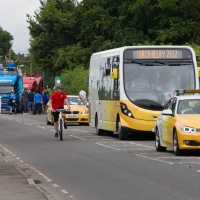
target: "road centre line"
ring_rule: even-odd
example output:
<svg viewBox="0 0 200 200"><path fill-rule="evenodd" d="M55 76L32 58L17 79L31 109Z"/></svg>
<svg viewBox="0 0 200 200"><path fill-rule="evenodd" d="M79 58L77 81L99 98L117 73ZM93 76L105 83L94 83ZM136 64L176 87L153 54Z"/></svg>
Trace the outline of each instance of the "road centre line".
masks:
<svg viewBox="0 0 200 200"><path fill-rule="evenodd" d="M121 149L114 148L106 145L104 145L100 143L95 143L97 144L101 146L102 146L116 150L120 151Z"/></svg>
<svg viewBox="0 0 200 200"><path fill-rule="evenodd" d="M51 184L55 187L60 187L60 186L56 184Z"/></svg>
<svg viewBox="0 0 200 200"><path fill-rule="evenodd" d="M161 162L170 164L174 164L174 163L160 160L158 159L152 158L145 156L137 154L134 155L145 158L152 160L158 161Z"/></svg>
<svg viewBox="0 0 200 200"><path fill-rule="evenodd" d="M24 124L31 125L33 124L27 123Z"/></svg>
<svg viewBox="0 0 200 200"><path fill-rule="evenodd" d="M37 126L36 127L44 129L47 129L45 127Z"/></svg>
<svg viewBox="0 0 200 200"><path fill-rule="evenodd" d="M141 146L149 148L155 149L155 147L152 147L140 144L131 142L129 143L133 144L137 146Z"/></svg>
<svg viewBox="0 0 200 200"><path fill-rule="evenodd" d="M69 136L77 138L83 140L88 140L77 136L69 135Z"/></svg>
<svg viewBox="0 0 200 200"><path fill-rule="evenodd" d="M21 122L23 121L17 120L14 121Z"/></svg>
<svg viewBox="0 0 200 200"><path fill-rule="evenodd" d="M61 190L62 193L66 194L70 193L65 190Z"/></svg>

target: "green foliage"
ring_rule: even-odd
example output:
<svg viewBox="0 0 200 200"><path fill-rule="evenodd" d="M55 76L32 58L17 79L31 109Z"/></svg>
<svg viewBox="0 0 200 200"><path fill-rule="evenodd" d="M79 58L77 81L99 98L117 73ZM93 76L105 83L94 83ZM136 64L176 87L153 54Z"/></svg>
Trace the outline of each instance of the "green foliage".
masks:
<svg viewBox="0 0 200 200"><path fill-rule="evenodd" d="M63 71L63 73L61 75L61 82L64 86L64 91L68 93L66 94L72 95L76 95L78 94L80 90L85 90L87 94L88 89L88 85L86 84L84 84L84 82L88 75L89 71L84 69L84 68L79 66L73 70L74 71L70 70Z"/></svg>
<svg viewBox="0 0 200 200"><path fill-rule="evenodd" d="M200 0L137 0L133 1L127 0L83 0L79 3L74 0L40 0L42 6L36 11L34 16L27 15L31 38L31 52L39 69L47 74L47 81L51 85L56 75L61 75L62 81L66 87L67 92L71 94L77 94L78 90L83 88L77 88L80 78L84 76L89 66L90 57L92 53L118 47L132 45L182 45L186 44L193 47L197 55L200 55L199 49L200 43L200 27L199 23L200 19ZM85 80L80 80L80 87L87 87L81 83Z"/></svg>
<svg viewBox="0 0 200 200"><path fill-rule="evenodd" d="M4 31L0 26L0 54L1 56L6 55L8 54L9 50L10 49L12 45L11 41L13 40L13 36L9 33L6 31Z"/></svg>

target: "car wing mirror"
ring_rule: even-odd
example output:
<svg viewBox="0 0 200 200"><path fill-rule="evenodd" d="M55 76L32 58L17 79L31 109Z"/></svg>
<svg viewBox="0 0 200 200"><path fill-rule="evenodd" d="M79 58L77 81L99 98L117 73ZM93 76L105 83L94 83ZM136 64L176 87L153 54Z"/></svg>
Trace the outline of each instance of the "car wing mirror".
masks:
<svg viewBox="0 0 200 200"><path fill-rule="evenodd" d="M162 111L162 115L166 115L173 116L172 110L171 109L167 109Z"/></svg>

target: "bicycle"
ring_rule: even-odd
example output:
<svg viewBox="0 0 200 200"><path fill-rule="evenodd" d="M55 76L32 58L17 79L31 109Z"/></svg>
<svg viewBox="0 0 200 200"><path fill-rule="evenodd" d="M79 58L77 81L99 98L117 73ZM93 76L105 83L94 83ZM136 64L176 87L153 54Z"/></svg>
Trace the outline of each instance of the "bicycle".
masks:
<svg viewBox="0 0 200 200"><path fill-rule="evenodd" d="M63 136L64 124L64 119L62 115L63 114L71 114L71 111L64 109L57 109L52 111L53 112L59 112L58 125L58 131L60 138L61 142L63 140Z"/></svg>

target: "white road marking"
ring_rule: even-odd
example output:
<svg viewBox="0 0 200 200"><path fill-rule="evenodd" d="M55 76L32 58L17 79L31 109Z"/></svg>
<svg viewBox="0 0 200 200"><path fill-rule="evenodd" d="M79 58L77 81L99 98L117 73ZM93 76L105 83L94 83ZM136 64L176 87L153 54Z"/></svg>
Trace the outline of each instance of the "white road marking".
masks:
<svg viewBox="0 0 200 200"><path fill-rule="evenodd" d="M200 170L197 170L197 172L200 172Z"/></svg>
<svg viewBox="0 0 200 200"><path fill-rule="evenodd" d="M8 162L5 157L0 154L0 157L6 162Z"/></svg>
<svg viewBox="0 0 200 200"><path fill-rule="evenodd" d="M15 121L20 122L21 122L23 121L17 120Z"/></svg>
<svg viewBox="0 0 200 200"><path fill-rule="evenodd" d="M141 146L153 149L155 149L155 147L148 146L136 143L131 142L129 143L133 144L137 146Z"/></svg>
<svg viewBox="0 0 200 200"><path fill-rule="evenodd" d="M37 126L35 126L43 129L47 129L45 127Z"/></svg>
<svg viewBox="0 0 200 200"><path fill-rule="evenodd" d="M21 163L25 162L21 160L20 160Z"/></svg>
<svg viewBox="0 0 200 200"><path fill-rule="evenodd" d="M60 187L60 186L56 184L51 184L55 187Z"/></svg>
<svg viewBox="0 0 200 200"><path fill-rule="evenodd" d="M160 160L158 159L152 158L145 156L137 154L134 155L145 158L152 160L158 161L161 162L170 164L174 164L174 163Z"/></svg>
<svg viewBox="0 0 200 200"><path fill-rule="evenodd" d="M31 125L33 124L27 123L24 124Z"/></svg>
<svg viewBox="0 0 200 200"><path fill-rule="evenodd" d="M119 150L120 152L121 149L114 148L106 145L104 145L100 143L95 143L97 144L101 146L102 146L116 150Z"/></svg>
<svg viewBox="0 0 200 200"><path fill-rule="evenodd" d="M190 164L188 163L195 164L200 164L200 162L181 162L177 164L187 164L185 163Z"/></svg>
<svg viewBox="0 0 200 200"><path fill-rule="evenodd" d="M143 151L150 151L152 149L120 149L125 151L128 150L126 151L130 150L129 151L133 150L136 151L140 150Z"/></svg>
<svg viewBox="0 0 200 200"><path fill-rule="evenodd" d="M172 159L176 160L180 158L183 159L193 159L195 157L184 157L180 156L182 157L156 157L159 158L163 159L161 158L168 159Z"/></svg>
<svg viewBox="0 0 200 200"><path fill-rule="evenodd" d="M88 140L77 136L69 135L69 136L77 138L83 140Z"/></svg>
<svg viewBox="0 0 200 200"><path fill-rule="evenodd" d="M20 158L19 157L15 158L19 160Z"/></svg>
<svg viewBox="0 0 200 200"><path fill-rule="evenodd" d="M65 190L61 190L61 192L65 194L70 193Z"/></svg>
<svg viewBox="0 0 200 200"><path fill-rule="evenodd" d="M31 185L35 185L35 183L32 178L27 178L28 184Z"/></svg>

